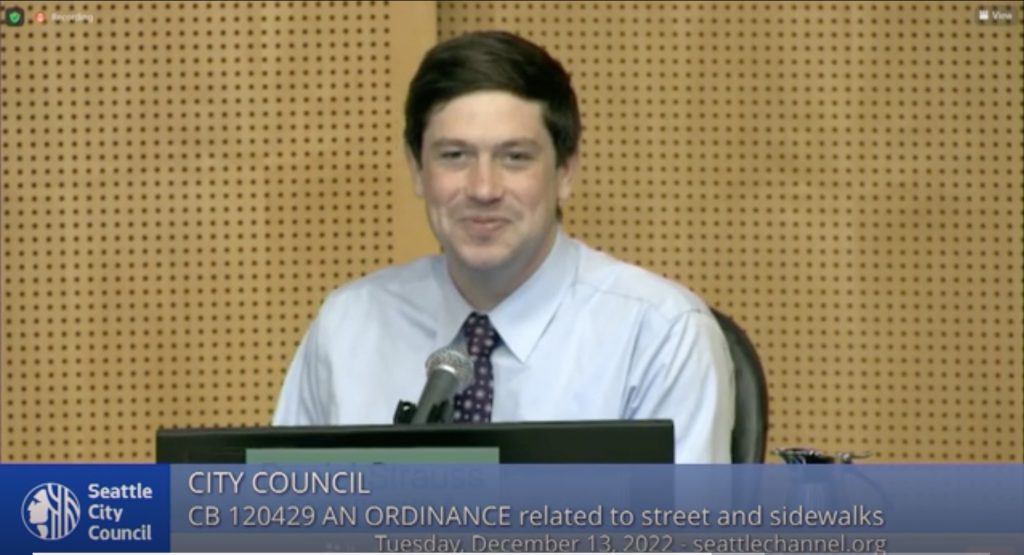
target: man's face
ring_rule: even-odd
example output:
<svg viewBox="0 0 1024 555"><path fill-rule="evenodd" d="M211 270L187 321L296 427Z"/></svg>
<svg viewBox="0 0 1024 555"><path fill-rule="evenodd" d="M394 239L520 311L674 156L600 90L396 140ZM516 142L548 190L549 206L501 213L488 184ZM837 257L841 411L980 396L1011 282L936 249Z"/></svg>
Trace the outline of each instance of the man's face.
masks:
<svg viewBox="0 0 1024 555"><path fill-rule="evenodd" d="M431 226L454 270L466 272L485 272L523 281L541 264L555 236L557 203L568 198L576 160L574 156L561 167L556 167L556 154L552 140L544 125L541 103L524 100L507 92L483 91L460 96L443 105L430 116L424 133L420 165L409 156L418 196L425 199Z"/></svg>

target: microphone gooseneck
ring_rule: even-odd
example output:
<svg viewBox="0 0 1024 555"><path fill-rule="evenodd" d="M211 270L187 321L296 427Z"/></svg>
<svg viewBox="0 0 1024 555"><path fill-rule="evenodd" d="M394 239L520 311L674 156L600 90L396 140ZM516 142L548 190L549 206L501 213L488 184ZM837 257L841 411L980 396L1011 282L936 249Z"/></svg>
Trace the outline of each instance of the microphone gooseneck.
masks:
<svg viewBox="0 0 1024 555"><path fill-rule="evenodd" d="M422 392L414 415L410 423L419 424L440 422L450 420L452 398L467 387L473 382L473 363L466 354L456 348L446 347L433 352L426 361L427 381Z"/></svg>

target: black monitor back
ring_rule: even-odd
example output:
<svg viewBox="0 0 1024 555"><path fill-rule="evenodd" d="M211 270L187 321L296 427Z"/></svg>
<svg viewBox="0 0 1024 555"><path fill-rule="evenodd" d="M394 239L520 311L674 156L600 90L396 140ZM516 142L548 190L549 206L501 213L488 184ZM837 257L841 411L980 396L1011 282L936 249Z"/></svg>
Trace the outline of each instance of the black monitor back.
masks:
<svg viewBox="0 0 1024 555"><path fill-rule="evenodd" d="M495 447L499 449L499 461L503 463L672 463L674 459L673 423L669 420L635 420L631 421L588 421L497 423L478 425L456 424L422 426L402 425L180 429L159 430L157 434L156 457L158 463L245 463L248 449L471 447Z"/></svg>

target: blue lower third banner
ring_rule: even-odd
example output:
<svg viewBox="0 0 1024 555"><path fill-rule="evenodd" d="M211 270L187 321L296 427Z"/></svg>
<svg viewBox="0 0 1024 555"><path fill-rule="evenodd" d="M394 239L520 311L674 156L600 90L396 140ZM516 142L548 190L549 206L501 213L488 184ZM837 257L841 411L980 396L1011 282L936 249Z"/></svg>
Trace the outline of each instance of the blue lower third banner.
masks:
<svg viewBox="0 0 1024 555"><path fill-rule="evenodd" d="M0 553L129 553L474 552L935 553L1024 554L1024 465L509 465L467 464L279 465L4 465L0 467Z"/></svg>

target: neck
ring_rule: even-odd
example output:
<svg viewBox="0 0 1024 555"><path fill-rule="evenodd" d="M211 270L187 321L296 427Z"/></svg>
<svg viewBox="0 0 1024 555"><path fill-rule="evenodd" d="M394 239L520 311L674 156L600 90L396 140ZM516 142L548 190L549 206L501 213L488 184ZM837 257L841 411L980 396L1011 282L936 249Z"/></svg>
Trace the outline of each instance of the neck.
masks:
<svg viewBox="0 0 1024 555"><path fill-rule="evenodd" d="M511 260L505 265L490 269L481 270L469 268L454 262L451 258L447 260L449 272L456 287L465 300L477 311L486 312L491 310L514 292L534 274L550 253L554 245L558 230L555 226L532 257L526 261Z"/></svg>

